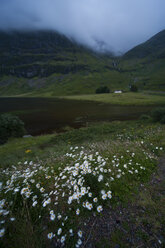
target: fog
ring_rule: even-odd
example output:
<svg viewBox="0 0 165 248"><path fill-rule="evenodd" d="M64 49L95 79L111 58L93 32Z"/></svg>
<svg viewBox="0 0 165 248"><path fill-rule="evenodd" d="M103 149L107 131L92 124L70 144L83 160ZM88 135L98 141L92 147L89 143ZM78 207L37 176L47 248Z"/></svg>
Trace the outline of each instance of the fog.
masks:
<svg viewBox="0 0 165 248"><path fill-rule="evenodd" d="M75 39L75 40L92 48L100 51L107 50L117 53L121 53L125 52L138 44L143 42L158 32L165 28L165 0L0 0L0 30L36 30L49 29L58 31L67 36Z"/></svg>

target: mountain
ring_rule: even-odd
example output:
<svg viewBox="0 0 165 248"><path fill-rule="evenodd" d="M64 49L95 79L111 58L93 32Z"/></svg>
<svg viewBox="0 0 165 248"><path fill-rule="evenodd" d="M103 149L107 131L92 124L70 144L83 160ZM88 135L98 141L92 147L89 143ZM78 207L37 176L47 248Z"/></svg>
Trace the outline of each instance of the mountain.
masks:
<svg viewBox="0 0 165 248"><path fill-rule="evenodd" d="M1 65L0 72L1 75L13 75L18 77L31 78L38 76L43 77L47 77L53 73L60 73L65 74L69 72L74 72L78 70L83 70L87 67L82 63L77 61L75 54L85 52L84 49L79 46L75 43L64 36L54 32L49 31L45 31L39 32L27 32L21 33L17 32L7 33L0 33L0 61Z"/></svg>
<svg viewBox="0 0 165 248"><path fill-rule="evenodd" d="M126 58L144 58L150 56L154 57L155 58L165 58L165 30L163 30L144 43L139 45L127 52L124 56Z"/></svg>
<svg viewBox="0 0 165 248"><path fill-rule="evenodd" d="M9 32L11 33L0 32L0 95L16 95L21 94L50 96L86 93L94 93L96 89L101 85L107 85L112 89L117 86L121 89L121 82L125 82L127 85L126 77L124 80L124 75L118 75L118 68L114 66L112 55L110 53L106 55L100 54L78 44L72 40L56 32L48 31L32 31L30 32Z"/></svg>
<svg viewBox="0 0 165 248"><path fill-rule="evenodd" d="M131 83L136 83L139 88L149 90L147 89L152 90L165 91L165 79L164 81L165 75L165 30L163 30L142 44L139 45L127 52L122 58L120 65L125 72L129 72L130 76L130 79Z"/></svg>
<svg viewBox="0 0 165 248"><path fill-rule="evenodd" d="M36 31L18 32L15 31L11 32L0 32L0 96L18 95L37 96L52 96L78 94L85 94L94 93L97 88L103 85L109 87L111 91L116 90L129 90L130 84L136 84L140 89L165 90L165 30L159 33L146 42L134 48L121 57L114 57L112 54L98 53L78 44L73 40L59 33L51 31Z"/></svg>

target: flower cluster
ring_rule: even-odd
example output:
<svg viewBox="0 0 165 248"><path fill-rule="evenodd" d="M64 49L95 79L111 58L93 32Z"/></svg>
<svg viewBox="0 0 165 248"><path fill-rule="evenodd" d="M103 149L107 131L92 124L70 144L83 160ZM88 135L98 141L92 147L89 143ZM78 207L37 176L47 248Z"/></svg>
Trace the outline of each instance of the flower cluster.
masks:
<svg viewBox="0 0 165 248"><path fill-rule="evenodd" d="M39 209L37 219L47 219L49 223L47 230L47 238L50 240L55 239L57 243L63 246L74 237L75 243L75 247L80 247L83 242L83 232L77 223L83 220L84 213L100 214L103 210L106 201L110 200L112 201L115 194L114 190L114 186L122 182L123 178L127 178L130 180L135 180L142 176L146 173L152 162L153 156L142 149L145 160L145 164L138 160L137 155L129 150L126 150L125 155L117 154L107 158L100 155L99 152L90 151L86 152L84 147L71 147L69 153L65 153L65 161L59 165L52 165L42 164L25 161L24 164L19 163L17 167L13 166L11 170L7 169L1 172L4 181L0 183L0 192L3 197L0 201L0 214L1 218L0 223L0 237L4 237L6 224L8 220L13 221L15 220L14 206L22 208L22 203L27 205L31 211Z"/></svg>

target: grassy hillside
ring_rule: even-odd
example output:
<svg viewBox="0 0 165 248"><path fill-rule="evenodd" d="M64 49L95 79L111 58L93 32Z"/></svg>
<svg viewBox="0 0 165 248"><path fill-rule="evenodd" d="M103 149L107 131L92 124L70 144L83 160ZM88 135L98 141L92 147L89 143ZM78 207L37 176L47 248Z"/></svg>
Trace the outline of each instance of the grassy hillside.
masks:
<svg viewBox="0 0 165 248"><path fill-rule="evenodd" d="M165 30L162 30L162 31L158 33L148 40L142 44L139 45L127 52L124 56L126 58L145 58L149 56L156 58L165 58Z"/></svg>
<svg viewBox="0 0 165 248"><path fill-rule="evenodd" d="M17 95L32 96L58 96L78 94L91 94L95 93L96 89L102 85L108 86L112 91L116 89L128 90L129 86L127 78L124 74L119 74L114 71L107 71L103 69L103 71L97 72L79 72L74 74L70 73L66 75L58 74L53 74L46 78L35 78L31 79L19 78L8 76L1 78L0 95L3 96L13 96Z"/></svg>
<svg viewBox="0 0 165 248"><path fill-rule="evenodd" d="M111 55L99 54L79 45L73 41L57 33L53 32L39 31L41 32L9 33L0 33L0 96L20 95L41 96L54 96L80 94L93 94L98 87L102 85L106 85L112 90L129 90L130 84L136 84L142 90L150 90L165 91L165 84L164 80L165 76L164 37L165 30L145 43L133 49L124 56L119 58L115 57Z"/></svg>
<svg viewBox="0 0 165 248"><path fill-rule="evenodd" d="M121 68L125 71L129 71L125 74L129 75L129 83L137 85L138 88L144 90L148 90L165 91L165 83L164 79L165 75L165 58L153 58L150 56L147 57L142 59L129 58L131 59L123 58L120 63Z"/></svg>
<svg viewBox="0 0 165 248"><path fill-rule="evenodd" d="M93 93L96 87L102 84L120 84L124 79L123 75L116 75L116 70L111 70L106 66L113 61L110 57L95 53L92 51L79 45L73 41L55 32L42 31L40 32L29 32L21 33L17 32L7 33L0 33L0 61L2 65L0 69L0 95L7 95L24 94L43 95L47 94L52 95L65 95L82 92L87 93Z"/></svg>
<svg viewBox="0 0 165 248"><path fill-rule="evenodd" d="M164 81L165 75L165 29L157 34L147 41L134 48L129 51L124 55L120 65L123 70L130 71L130 79L132 84L136 84L139 87L143 89L160 90L164 91L165 89L165 79Z"/></svg>

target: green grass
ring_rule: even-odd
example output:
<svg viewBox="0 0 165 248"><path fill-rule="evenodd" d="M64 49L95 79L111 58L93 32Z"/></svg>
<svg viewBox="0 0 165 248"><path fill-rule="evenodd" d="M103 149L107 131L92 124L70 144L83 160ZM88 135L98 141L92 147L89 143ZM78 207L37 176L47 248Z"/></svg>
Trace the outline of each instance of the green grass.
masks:
<svg viewBox="0 0 165 248"><path fill-rule="evenodd" d="M160 147L165 148L165 126L148 122L138 121L127 121L125 122L118 122L94 124L86 128L82 128L78 130L70 130L65 133L39 136L37 137L23 138L10 140L4 145L0 146L0 164L3 169L8 168L12 170L12 165L16 165L16 172L20 170L24 170L29 166L23 162L26 161L36 163L40 163L43 167L37 170L35 177L36 183L41 181L41 185L47 190L52 190L54 187L54 176L59 175L60 171L68 165L73 166L77 161L76 157L66 157L66 152L78 154L78 150L71 152L70 147L83 146L85 153L89 154L99 152L103 158L107 158L107 162L106 169L110 169L116 173L118 169L122 169L124 164L128 164L131 158L135 170L137 163L145 167L146 170L137 175L127 175L110 183L110 188L113 196L110 202L114 209L121 203L127 206L130 200L134 200L134 194L137 195L140 183L146 184L152 174L155 170L158 157L162 155L164 151ZM48 230L52 231L58 229L58 221L50 222L48 213L46 208L39 207L33 208L29 199L22 202L20 194L15 197L12 212L16 217L16 222L11 223L8 228L8 232L5 240L1 242L2 247L9 247L18 248L23 247L28 248L32 247L39 248L51 247L50 242L46 238ZM74 214L79 204L72 205L71 213L65 203L65 198L59 197L59 208L57 205L56 215L61 211L65 211L71 219L63 229L66 231L71 227L76 230L82 229L85 232L84 222L90 218L90 212L86 213L82 206L80 209L82 214L78 220ZM140 195L141 201L138 203L145 207L150 206L150 212L154 211L155 207L159 207L159 201L154 203L147 191ZM98 184L94 177L90 177L86 176L85 178L91 188L92 194L98 194L102 188L104 184ZM121 232L117 230L112 233L111 240L112 245L120 244L122 247L126 247L124 238L120 239ZM108 242L103 236L103 240L99 240L99 247L108 247ZM74 247L74 239L69 239L66 247ZM112 165L115 158L115 155L120 166L115 169ZM45 175L52 175L49 180L45 180ZM108 202L103 203L105 208L109 206ZM6 176L1 178L2 181L7 180ZM108 179L109 175L104 174L104 178ZM159 218L158 225L161 226L162 224ZM54 208L53 204L47 210ZM40 215L42 216L41 220L37 217ZM42 203L42 198L37 201ZM9 194L11 200L13 195ZM142 235L142 239L147 238ZM49 168L46 172L44 169ZM96 218L104 217L104 213L101 217ZM96 166L97 163L92 165ZM7 197L5 194L3 197Z"/></svg>
<svg viewBox="0 0 165 248"><path fill-rule="evenodd" d="M164 59L157 59L155 60L148 58L140 60L135 59L127 60L119 59L118 67L122 70L119 70L113 67L113 60L117 60L116 58L112 59L112 58L99 57L97 58L90 54L84 53L82 54L76 53L77 60L74 64L78 63L88 67L87 69L75 71L74 73L70 72L66 74L58 72L45 77L39 77L37 76L31 79L14 77L15 76L4 76L0 78L0 96L41 96L45 97L79 95L84 94L94 94L97 88L101 86L107 86L111 91L120 90L129 91L129 85L135 83L140 90L165 91L164 79L165 75L164 65L165 61ZM68 67L73 65L67 61L55 61L51 60L50 65L60 65ZM67 56L73 57L73 53ZM110 69L106 66L110 66Z"/></svg>
<svg viewBox="0 0 165 248"><path fill-rule="evenodd" d="M28 160L32 160L36 158L45 159L53 154L56 154L56 156L60 156L62 154L66 152L71 145L75 145L86 144L88 148L92 142L96 142L111 140L113 136L115 140L117 134L122 134L126 137L130 130L132 138L134 131L138 137L143 138L144 132L151 128L157 127L157 124L148 124L147 122L137 121L127 121L121 122L117 121L115 122L98 124L92 125L86 128L81 128L76 130L72 129L64 133L59 134L43 135L35 137L23 138L11 139L5 144L0 147L0 165L6 167L16 163L20 161ZM26 153L26 150L31 150L31 153ZM158 138L152 137L158 140L159 136Z"/></svg>
<svg viewBox="0 0 165 248"><path fill-rule="evenodd" d="M96 101L106 103L122 105L161 105L165 104L165 99L164 95L154 95L143 93L135 93L127 92L129 93L114 94L116 93L104 94L97 94L89 95L67 96L64 98L68 99L81 100Z"/></svg>
<svg viewBox="0 0 165 248"><path fill-rule="evenodd" d="M91 71L89 70L75 73L71 73L65 74L55 73L46 78L39 78L27 79L23 78L21 79L14 77L8 76L4 76L6 77L0 79L0 81L5 82L11 81L12 83L8 85L0 86L0 96L26 96L28 97L33 96L37 97L38 96L48 97L57 96L69 95L78 94L91 94L95 93L95 91L100 85L104 85L108 86L112 90L120 89L124 90L128 89L128 79L126 75L119 73L115 71L105 70L101 72L96 69L97 65ZM108 79L111 78L111 80Z"/></svg>
<svg viewBox="0 0 165 248"><path fill-rule="evenodd" d="M3 51L0 51L5 68L3 76L0 77L0 96L14 96L18 95L35 96L57 96L83 94L93 94L97 88L103 85L108 86L111 91L118 90L122 90L129 91L129 84L136 84L140 90L146 90L165 91L165 84L164 80L165 76L164 64L165 66L164 49L164 31L159 35L163 35L152 43L152 38L151 40L151 44L147 42L127 53L132 56L114 57L104 54L94 53L94 52L74 44L68 46L68 40L61 36L60 41L64 40L64 43L59 42L56 46L54 42L57 37L54 36L53 40L49 33L34 38L33 33L30 39L24 36L24 34L20 34L21 39L15 37L15 35L8 37L1 36ZM13 38L16 42L16 49L20 49L21 54L17 55L11 57L7 55L11 49L9 40ZM29 78L24 77L28 71L34 72L33 77ZM140 59L138 53L142 50L145 55L145 51L151 51L141 58ZM10 70L15 70L15 76L10 75ZM38 42L42 43L44 47L39 47L36 45ZM54 50L50 53L46 50L50 47L51 51L54 45ZM46 73L42 74L43 69ZM20 40L22 41L20 45Z"/></svg>

